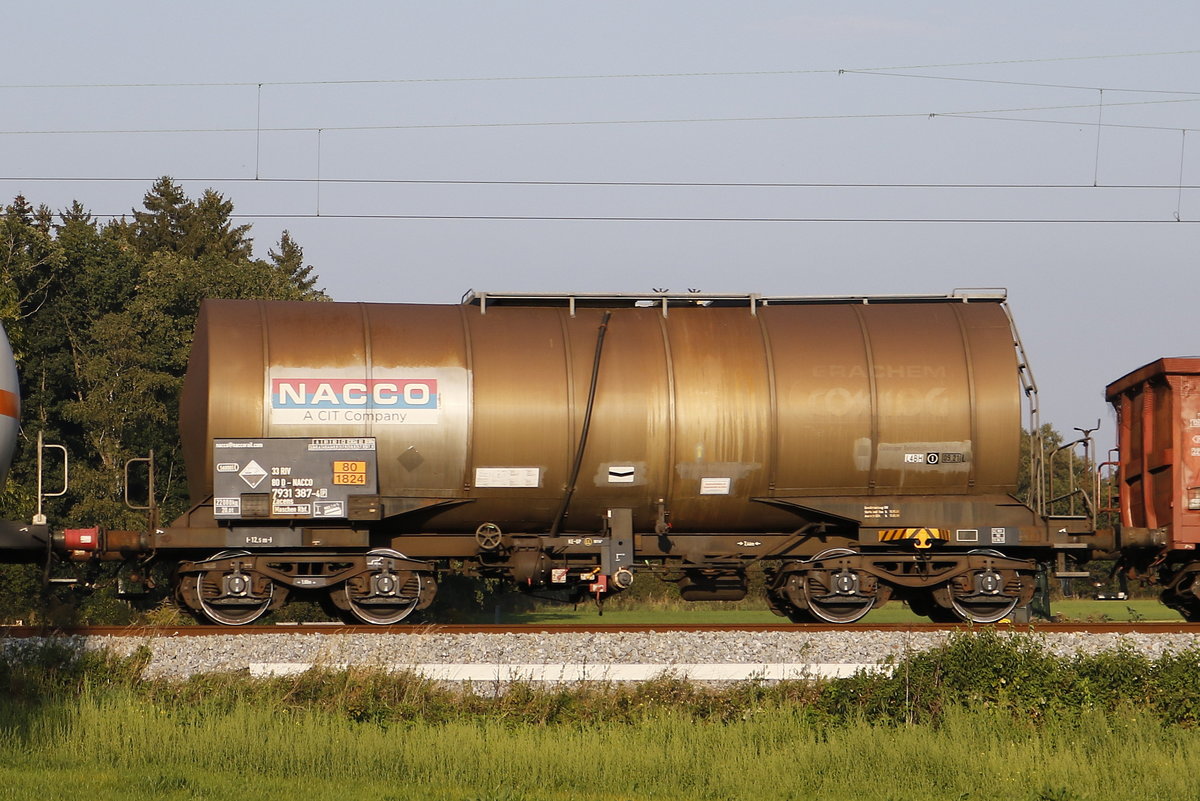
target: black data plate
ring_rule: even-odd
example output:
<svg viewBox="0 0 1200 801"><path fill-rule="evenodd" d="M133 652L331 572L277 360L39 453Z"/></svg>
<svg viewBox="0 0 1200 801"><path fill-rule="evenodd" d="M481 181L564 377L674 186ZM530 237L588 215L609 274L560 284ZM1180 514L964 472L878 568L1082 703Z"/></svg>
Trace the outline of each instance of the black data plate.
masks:
<svg viewBox="0 0 1200 801"><path fill-rule="evenodd" d="M214 516L224 521L249 517L279 519L335 519L347 517L349 495L377 494L377 479L375 438L279 438L214 440ZM256 497L244 500L243 495Z"/></svg>

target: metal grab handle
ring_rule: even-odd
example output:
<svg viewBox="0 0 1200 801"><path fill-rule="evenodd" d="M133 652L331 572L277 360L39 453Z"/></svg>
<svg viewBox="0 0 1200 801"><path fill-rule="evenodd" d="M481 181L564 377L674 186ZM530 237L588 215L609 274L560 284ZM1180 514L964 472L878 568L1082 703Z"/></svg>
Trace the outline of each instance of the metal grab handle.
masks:
<svg viewBox="0 0 1200 801"><path fill-rule="evenodd" d="M37 438L37 511L32 521L34 525L44 525L48 522L43 510L43 502L45 498L59 497L65 495L69 488L69 459L68 452L65 446L57 444L44 444L44 433L39 430ZM43 474L44 470L44 451L53 449L62 452L63 472L62 489L56 492L44 492Z"/></svg>
<svg viewBox="0 0 1200 801"><path fill-rule="evenodd" d="M152 449L147 457L132 458L126 461L124 468L124 502L129 509L138 511L151 510L155 509L154 460L154 454ZM136 463L146 463L148 467L148 483L147 490L148 498L147 505L142 506L134 504L129 497L130 482L130 466Z"/></svg>

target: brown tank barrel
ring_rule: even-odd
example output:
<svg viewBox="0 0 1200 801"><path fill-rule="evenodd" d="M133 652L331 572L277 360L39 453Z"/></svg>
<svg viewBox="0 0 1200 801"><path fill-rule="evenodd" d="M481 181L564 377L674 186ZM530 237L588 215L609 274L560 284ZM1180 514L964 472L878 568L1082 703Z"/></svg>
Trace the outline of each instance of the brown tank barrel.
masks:
<svg viewBox="0 0 1200 801"><path fill-rule="evenodd" d="M208 301L201 309L181 407L181 427L193 502L213 495L213 439L272 437L376 437L380 496L403 498L460 498L474 501L421 523L430 531L470 530L485 520L510 530L543 531L552 525L566 492L587 409L602 315L611 310L597 372L591 422L564 530L593 530L606 508L631 507L636 530L651 530L663 509L675 531L755 531L781 524L779 508L754 500L785 500L802 506L804 497L847 495L935 495L1010 492L1015 488L1021 427L1020 383L1011 322L1000 298L848 299L779 299L632 301L563 296L562 301L486 302L457 305Z"/></svg>

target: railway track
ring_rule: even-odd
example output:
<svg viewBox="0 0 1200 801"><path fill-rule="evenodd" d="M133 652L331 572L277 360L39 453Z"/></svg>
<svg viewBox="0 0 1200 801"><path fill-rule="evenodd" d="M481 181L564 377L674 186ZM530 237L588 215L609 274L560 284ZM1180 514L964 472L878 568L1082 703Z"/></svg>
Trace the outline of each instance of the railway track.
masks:
<svg viewBox="0 0 1200 801"><path fill-rule="evenodd" d="M0 637L23 638L39 636L102 636L156 638L207 636L233 636L251 634L303 634L326 635L367 634L383 636L399 634L524 634L545 632L551 634L584 633L793 632L843 631L849 634L872 632L905 632L966 631L976 628L965 624L927 624L920 624L629 624L544 625L536 624L425 624L378 626L332 624L287 624L228 627L205 625L161 626L88 626L78 627L0 626ZM1124 634L1138 633L1149 634L1200 633L1200 626L1182 621L1144 622L999 624L985 627L1002 631L1043 633Z"/></svg>

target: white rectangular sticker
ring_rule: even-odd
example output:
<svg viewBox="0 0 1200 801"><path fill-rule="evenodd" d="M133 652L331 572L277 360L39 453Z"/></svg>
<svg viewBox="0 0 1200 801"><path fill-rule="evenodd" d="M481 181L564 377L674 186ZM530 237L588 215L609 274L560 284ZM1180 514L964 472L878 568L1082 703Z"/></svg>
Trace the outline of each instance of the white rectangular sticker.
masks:
<svg viewBox="0 0 1200 801"><path fill-rule="evenodd" d="M635 466L631 465L611 466L608 469L608 483L634 483L636 472Z"/></svg>
<svg viewBox="0 0 1200 801"><path fill-rule="evenodd" d="M313 438L308 445L308 451L347 450L355 450L372 451L376 450L375 438L371 437L359 438Z"/></svg>
<svg viewBox="0 0 1200 801"><path fill-rule="evenodd" d="M700 495L729 495L731 490L732 479L728 477L700 478Z"/></svg>
<svg viewBox="0 0 1200 801"><path fill-rule="evenodd" d="M240 497L233 497L229 498L213 498L214 515L230 515L235 516L240 515L241 510Z"/></svg>
<svg viewBox="0 0 1200 801"><path fill-rule="evenodd" d="M475 488L536 488L540 486L540 468L534 467L490 467L475 469Z"/></svg>
<svg viewBox="0 0 1200 801"><path fill-rule="evenodd" d="M313 509L313 517L345 517L345 507L344 502L340 501L315 502Z"/></svg>
<svg viewBox="0 0 1200 801"><path fill-rule="evenodd" d="M286 500L272 501L272 515L297 516L312 517L312 504L293 503Z"/></svg>

